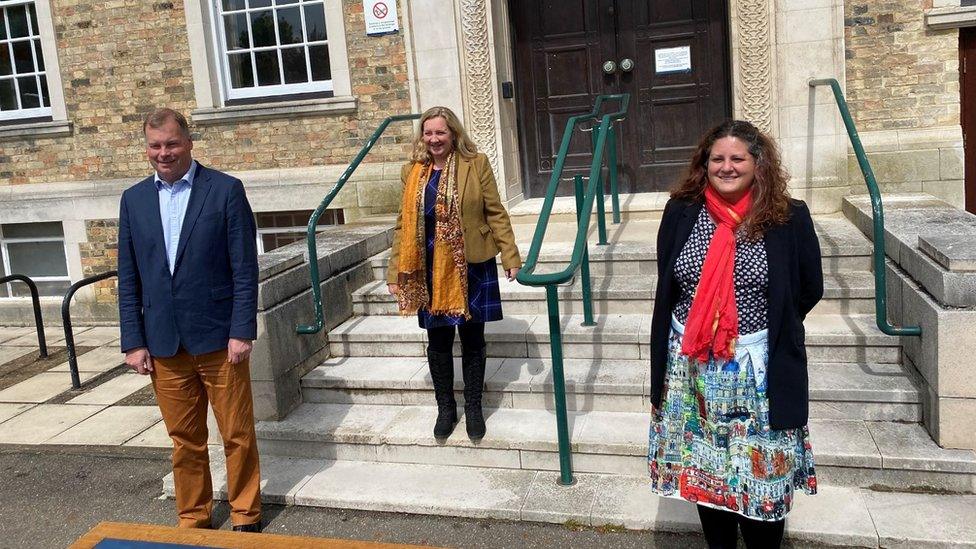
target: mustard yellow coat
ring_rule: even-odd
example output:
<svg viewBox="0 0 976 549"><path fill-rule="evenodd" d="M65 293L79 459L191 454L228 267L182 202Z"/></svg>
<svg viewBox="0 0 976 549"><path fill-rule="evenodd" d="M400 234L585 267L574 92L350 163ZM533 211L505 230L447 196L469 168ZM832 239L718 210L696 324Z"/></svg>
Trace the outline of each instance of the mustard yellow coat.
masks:
<svg viewBox="0 0 976 549"><path fill-rule="evenodd" d="M464 244L465 257L468 263L481 263L501 253L502 266L505 270L522 266L509 216L501 202L493 172L485 154L478 153L474 158L467 159L459 155L457 169L459 201L461 205L460 214ZM397 218L393 244L388 266L388 283L397 283L399 248L402 229L402 210ZM401 181L405 184L414 163L405 164L401 171Z"/></svg>

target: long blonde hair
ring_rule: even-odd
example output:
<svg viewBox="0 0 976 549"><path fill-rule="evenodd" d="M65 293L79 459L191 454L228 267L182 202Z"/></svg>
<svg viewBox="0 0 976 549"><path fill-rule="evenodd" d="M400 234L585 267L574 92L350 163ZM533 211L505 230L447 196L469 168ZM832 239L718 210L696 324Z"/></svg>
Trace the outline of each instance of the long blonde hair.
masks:
<svg viewBox="0 0 976 549"><path fill-rule="evenodd" d="M446 107L436 106L425 111L421 116L418 130L414 140L413 149L411 156L411 161L427 164L434 161L423 140L423 130L425 122L436 117L443 118L452 134L453 139L452 148L465 158L473 158L477 153L477 148L473 141L469 138L460 121L453 111Z"/></svg>

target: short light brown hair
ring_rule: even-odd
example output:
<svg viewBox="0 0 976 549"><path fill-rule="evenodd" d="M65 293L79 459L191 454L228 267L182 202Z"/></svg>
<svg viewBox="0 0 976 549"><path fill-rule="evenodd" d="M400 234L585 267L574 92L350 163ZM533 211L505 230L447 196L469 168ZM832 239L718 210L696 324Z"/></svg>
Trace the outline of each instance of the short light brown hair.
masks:
<svg viewBox="0 0 976 549"><path fill-rule="evenodd" d="M447 107L437 106L424 111L420 119L419 128L414 140L411 160L425 164L431 163L433 159L427 149L426 145L423 141L424 125L428 120L438 117L443 118L453 135L453 150L458 152L463 158L474 158L477 153L477 147L467 134L455 113Z"/></svg>
<svg viewBox="0 0 976 549"><path fill-rule="evenodd" d="M157 129L170 120L176 121L181 130L181 132L186 139L191 139L191 134L189 128L188 122L183 114L173 109L163 107L161 108L156 108L145 116L143 126L144 135L147 127Z"/></svg>

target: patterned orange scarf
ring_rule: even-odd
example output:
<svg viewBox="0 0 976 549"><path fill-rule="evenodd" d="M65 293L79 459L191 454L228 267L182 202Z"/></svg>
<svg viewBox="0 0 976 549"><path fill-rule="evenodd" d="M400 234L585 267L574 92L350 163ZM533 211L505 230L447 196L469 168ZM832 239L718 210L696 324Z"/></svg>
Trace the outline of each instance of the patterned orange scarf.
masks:
<svg viewBox="0 0 976 549"><path fill-rule="evenodd" d="M440 177L435 205L436 230L432 266L431 296L428 292L426 266L426 240L424 218L424 204L425 190L433 169L433 164L414 163L404 189L402 201L402 224L398 270L398 291L396 296L401 315L413 314L422 309L428 310L431 314L470 317L468 309L467 266L464 253L464 244L461 226L457 178L457 152L450 156Z"/></svg>

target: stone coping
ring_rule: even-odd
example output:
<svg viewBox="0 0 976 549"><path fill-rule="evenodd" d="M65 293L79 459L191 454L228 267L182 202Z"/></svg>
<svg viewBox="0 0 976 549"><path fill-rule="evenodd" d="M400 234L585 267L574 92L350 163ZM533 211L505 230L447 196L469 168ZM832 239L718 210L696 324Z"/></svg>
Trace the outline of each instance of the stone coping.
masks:
<svg viewBox="0 0 976 549"><path fill-rule="evenodd" d="M925 23L927 28L931 30L945 30L971 26L976 26L976 6L951 6L949 7L937 8L926 10L925 15Z"/></svg>
<svg viewBox="0 0 976 549"><path fill-rule="evenodd" d="M976 247L970 240L976 233L976 217L928 194L923 193L888 194L882 199L885 210L885 239L886 255L920 284L944 307L976 307ZM866 195L845 197L843 209L845 213L868 238L873 237L873 221L870 197Z"/></svg>

